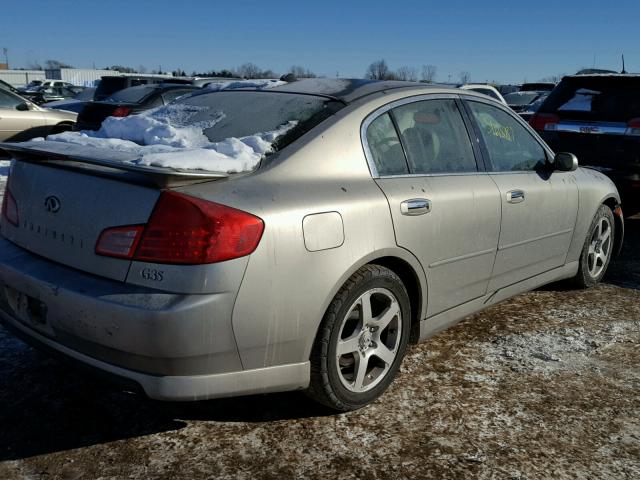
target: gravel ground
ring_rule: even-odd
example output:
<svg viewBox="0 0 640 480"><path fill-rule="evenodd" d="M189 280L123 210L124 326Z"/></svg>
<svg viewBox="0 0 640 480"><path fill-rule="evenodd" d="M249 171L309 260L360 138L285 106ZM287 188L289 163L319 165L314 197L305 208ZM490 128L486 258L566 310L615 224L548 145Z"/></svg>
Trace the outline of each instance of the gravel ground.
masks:
<svg viewBox="0 0 640 480"><path fill-rule="evenodd" d="M549 287L517 297L470 318L424 344L411 347L400 374L390 391L378 403L354 413L332 414L310 403L299 393L279 394L185 404L158 403L114 390L27 347L0 329L0 479L232 478L352 478L569 479L640 479L640 217L627 220L627 240L623 256L613 264L605 283L587 292Z"/></svg>

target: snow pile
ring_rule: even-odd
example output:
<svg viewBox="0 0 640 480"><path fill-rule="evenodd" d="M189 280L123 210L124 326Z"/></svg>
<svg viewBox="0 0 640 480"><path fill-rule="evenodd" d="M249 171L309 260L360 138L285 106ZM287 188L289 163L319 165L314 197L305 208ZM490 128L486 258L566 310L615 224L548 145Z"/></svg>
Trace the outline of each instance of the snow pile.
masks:
<svg viewBox="0 0 640 480"><path fill-rule="evenodd" d="M113 138L131 141L140 145L166 145L179 148L188 148L199 147L207 145L209 139L202 133L206 129L212 127L226 116L223 112L215 112L208 121L192 123L188 122L194 115L207 111L208 107L182 104L172 104L127 117L108 117L97 132L84 132L89 136L100 138Z"/></svg>
<svg viewBox="0 0 640 480"><path fill-rule="evenodd" d="M239 138L228 138L218 142L210 142L203 132L225 118L224 112L212 112L205 121L191 122L193 116L207 111L208 107L182 104L170 104L140 114L122 118L118 117L108 117L98 131L67 132L48 136L46 140L73 144L134 154L139 158L131 163L139 165L156 166L178 169L193 169L219 172L234 173L253 170L264 155L272 151L275 140L295 126L298 122L291 121L272 131L259 133ZM41 141L44 139L35 139L31 141Z"/></svg>
<svg viewBox="0 0 640 480"><path fill-rule="evenodd" d="M255 80L240 80L221 82L214 82L207 84L206 89L214 91L244 89L265 89L272 88L287 84L285 81L270 79L257 79Z"/></svg>

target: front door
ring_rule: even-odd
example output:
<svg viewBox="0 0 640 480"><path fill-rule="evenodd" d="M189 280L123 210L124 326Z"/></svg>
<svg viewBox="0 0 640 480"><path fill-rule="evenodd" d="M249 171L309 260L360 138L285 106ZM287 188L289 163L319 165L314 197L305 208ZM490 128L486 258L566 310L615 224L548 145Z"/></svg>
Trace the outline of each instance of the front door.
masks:
<svg viewBox="0 0 640 480"><path fill-rule="evenodd" d="M497 255L489 291L493 291L552 269L564 265L574 230L578 206L578 189L572 172L557 172L550 168L549 157L541 143L511 114L499 107L480 101L466 101L467 105L483 143L491 172L490 176L499 188L502 208L502 224Z"/></svg>
<svg viewBox="0 0 640 480"><path fill-rule="evenodd" d="M479 170L466 127L454 97L406 102L377 117L367 128L368 153L377 177L376 181L388 199L398 245L410 251L419 259L426 273L428 285L427 304L427 315L431 316L486 294L497 248L500 224L500 197L497 187L490 177Z"/></svg>

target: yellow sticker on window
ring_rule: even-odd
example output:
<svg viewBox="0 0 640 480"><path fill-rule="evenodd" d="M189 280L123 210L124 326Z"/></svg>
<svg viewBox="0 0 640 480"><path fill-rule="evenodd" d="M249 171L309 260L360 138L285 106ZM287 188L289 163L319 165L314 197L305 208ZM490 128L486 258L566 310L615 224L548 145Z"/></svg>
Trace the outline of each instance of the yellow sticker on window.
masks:
<svg viewBox="0 0 640 480"><path fill-rule="evenodd" d="M510 142L514 142L514 133L512 128L508 126L503 126L492 122L487 124L490 133L495 136L502 139Z"/></svg>

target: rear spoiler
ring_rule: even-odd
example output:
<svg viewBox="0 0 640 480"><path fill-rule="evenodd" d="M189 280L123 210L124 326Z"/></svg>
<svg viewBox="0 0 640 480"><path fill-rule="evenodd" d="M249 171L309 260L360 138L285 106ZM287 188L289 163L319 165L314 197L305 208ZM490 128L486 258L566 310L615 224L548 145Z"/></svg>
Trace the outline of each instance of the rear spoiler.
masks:
<svg viewBox="0 0 640 480"><path fill-rule="evenodd" d="M125 171L145 179L160 188L170 188L204 182L229 177L227 173L198 170L189 170L141 165L133 163L139 159L138 155L132 153L52 141L41 141L37 142L13 143L0 143L0 158L4 157L31 163L44 163L62 168L80 169L91 170L94 174L111 175L122 175Z"/></svg>

